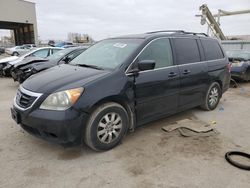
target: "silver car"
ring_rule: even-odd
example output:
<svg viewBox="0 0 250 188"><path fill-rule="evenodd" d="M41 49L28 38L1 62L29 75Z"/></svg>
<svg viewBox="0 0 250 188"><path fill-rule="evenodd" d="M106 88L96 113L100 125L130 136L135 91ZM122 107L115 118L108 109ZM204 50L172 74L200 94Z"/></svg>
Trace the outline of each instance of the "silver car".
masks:
<svg viewBox="0 0 250 188"><path fill-rule="evenodd" d="M25 45L17 46L10 48L5 49L5 53L9 54L7 55L17 56L22 55L28 52L34 48L37 47L33 44L23 44Z"/></svg>

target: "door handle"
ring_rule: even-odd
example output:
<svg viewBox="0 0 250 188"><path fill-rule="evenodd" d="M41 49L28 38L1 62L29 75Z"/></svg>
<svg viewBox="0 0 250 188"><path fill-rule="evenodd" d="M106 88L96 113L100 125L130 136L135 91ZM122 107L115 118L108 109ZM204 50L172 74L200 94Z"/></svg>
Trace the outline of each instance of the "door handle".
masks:
<svg viewBox="0 0 250 188"><path fill-rule="evenodd" d="M184 70L183 73L185 75L190 73L192 71L188 70Z"/></svg>
<svg viewBox="0 0 250 188"><path fill-rule="evenodd" d="M177 76L177 73L173 72L170 72L168 76L169 77L173 77Z"/></svg>

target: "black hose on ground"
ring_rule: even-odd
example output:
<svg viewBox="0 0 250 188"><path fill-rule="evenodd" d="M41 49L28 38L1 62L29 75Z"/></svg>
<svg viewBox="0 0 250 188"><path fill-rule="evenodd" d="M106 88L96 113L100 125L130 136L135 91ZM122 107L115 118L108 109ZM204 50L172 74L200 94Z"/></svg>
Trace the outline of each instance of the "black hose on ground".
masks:
<svg viewBox="0 0 250 188"><path fill-rule="evenodd" d="M229 151L231 152L227 152L225 155L225 159L232 165L238 168L246 170L250 170L250 166L249 165L245 165L233 160L232 160L231 156L240 156L246 158L250 160L250 154L244 153L245 152L233 151Z"/></svg>
<svg viewBox="0 0 250 188"><path fill-rule="evenodd" d="M234 88L238 88L239 86L237 82L235 82L237 81L231 78L230 83L230 87Z"/></svg>

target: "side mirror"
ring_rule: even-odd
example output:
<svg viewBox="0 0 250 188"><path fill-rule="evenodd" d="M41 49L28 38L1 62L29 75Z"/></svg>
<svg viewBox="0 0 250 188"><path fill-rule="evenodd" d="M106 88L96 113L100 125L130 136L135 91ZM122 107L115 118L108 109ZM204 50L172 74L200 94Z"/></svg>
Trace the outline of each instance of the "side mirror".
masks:
<svg viewBox="0 0 250 188"><path fill-rule="evenodd" d="M139 62L138 63L138 68L140 71L151 70L155 68L156 61L154 60L143 60Z"/></svg>
<svg viewBox="0 0 250 188"><path fill-rule="evenodd" d="M69 57L64 57L61 61L66 64L69 63L70 59Z"/></svg>

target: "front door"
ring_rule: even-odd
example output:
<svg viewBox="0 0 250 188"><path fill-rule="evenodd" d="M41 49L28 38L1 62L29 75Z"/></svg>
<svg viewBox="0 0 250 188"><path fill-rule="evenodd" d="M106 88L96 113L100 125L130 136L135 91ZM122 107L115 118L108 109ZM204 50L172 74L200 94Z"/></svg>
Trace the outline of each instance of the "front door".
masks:
<svg viewBox="0 0 250 188"><path fill-rule="evenodd" d="M154 70L141 71L135 78L135 88L136 106L137 124L139 125L169 114L176 113L178 105L179 90L180 84L178 67L173 64L172 53L171 46L168 38L161 38L151 41L138 57L137 61L146 60L154 60L156 63Z"/></svg>

